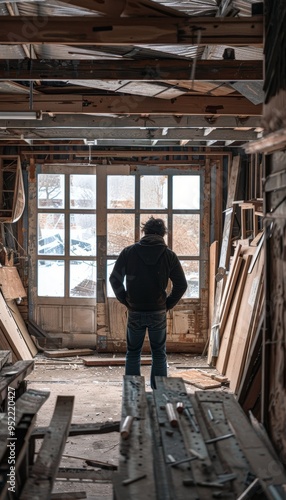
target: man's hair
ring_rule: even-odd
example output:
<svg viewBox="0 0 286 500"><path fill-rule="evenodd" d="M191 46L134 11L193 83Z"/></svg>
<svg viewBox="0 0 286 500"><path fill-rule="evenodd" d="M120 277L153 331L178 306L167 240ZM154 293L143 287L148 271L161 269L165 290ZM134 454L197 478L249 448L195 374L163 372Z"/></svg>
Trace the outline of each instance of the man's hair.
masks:
<svg viewBox="0 0 286 500"><path fill-rule="evenodd" d="M141 227L142 232L146 235L152 234L156 234L161 236L163 237L167 232L167 228L163 220L159 218L154 218L153 216L148 219L148 221L142 224Z"/></svg>

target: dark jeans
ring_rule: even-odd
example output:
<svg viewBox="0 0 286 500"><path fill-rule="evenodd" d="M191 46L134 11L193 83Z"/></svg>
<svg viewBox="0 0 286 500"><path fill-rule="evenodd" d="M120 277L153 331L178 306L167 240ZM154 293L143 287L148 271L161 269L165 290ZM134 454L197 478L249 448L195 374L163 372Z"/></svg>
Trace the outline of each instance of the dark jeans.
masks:
<svg viewBox="0 0 286 500"><path fill-rule="evenodd" d="M148 329L149 340L150 344L152 357L151 378L151 385L152 389L156 389L155 380L155 376L167 376L166 336L166 310L163 311L138 312L128 311L127 333L127 347L125 371L125 375L140 375L140 368L141 352L146 333L146 329Z"/></svg>

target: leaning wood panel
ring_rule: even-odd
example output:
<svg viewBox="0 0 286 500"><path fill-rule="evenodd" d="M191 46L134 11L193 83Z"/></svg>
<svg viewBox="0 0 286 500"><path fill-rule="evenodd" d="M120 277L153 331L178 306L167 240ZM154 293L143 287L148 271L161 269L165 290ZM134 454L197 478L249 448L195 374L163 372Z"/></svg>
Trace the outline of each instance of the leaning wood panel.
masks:
<svg viewBox="0 0 286 500"><path fill-rule="evenodd" d="M11 300L23 297L26 297L26 293L22 283L16 267L12 266L4 266L0 268L0 285L3 295L6 300Z"/></svg>
<svg viewBox="0 0 286 500"><path fill-rule="evenodd" d="M60 463L61 457L67 438L72 415L74 400L74 396L58 396L54 413L50 424L50 428L44 439L36 460L32 468L23 490L20 496L20 500L50 500L54 480Z"/></svg>
<svg viewBox="0 0 286 500"><path fill-rule="evenodd" d="M24 320L21 314L15 301L13 300L7 300L7 306L8 306L19 329L30 351L32 356L35 357L38 352L38 350L30 335L28 331Z"/></svg>
<svg viewBox="0 0 286 500"><path fill-rule="evenodd" d="M18 359L28 360L33 358L20 330L17 325L11 312L1 292L0 295L0 327Z"/></svg>
<svg viewBox="0 0 286 500"><path fill-rule="evenodd" d="M257 296L258 296L262 279L262 272L264 261L264 253L262 250L251 273L248 273L240 306L240 308L233 337L232 345L227 367L226 374L230 381L230 387L234 392L237 390L244 366L244 358L248 348L250 332L252 325L253 316L255 309Z"/></svg>
<svg viewBox="0 0 286 500"><path fill-rule="evenodd" d="M227 365L232 343L233 336L236 324L237 317L239 312L241 300L243 295L245 283L247 278L249 266L251 260L251 256L248 256L246 260L244 261L240 277L239 278L238 284L229 312L226 322L225 327L220 329L221 339L219 353L217 361L216 367L219 372L224 375L226 372Z"/></svg>

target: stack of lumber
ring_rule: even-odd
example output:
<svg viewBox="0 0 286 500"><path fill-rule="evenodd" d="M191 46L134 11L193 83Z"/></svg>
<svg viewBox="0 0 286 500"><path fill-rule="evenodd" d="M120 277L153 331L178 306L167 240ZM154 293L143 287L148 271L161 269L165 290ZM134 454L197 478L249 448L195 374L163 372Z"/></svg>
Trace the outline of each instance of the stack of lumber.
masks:
<svg viewBox="0 0 286 500"><path fill-rule="evenodd" d="M246 365L262 312L264 299L263 278L264 262L263 235L262 233L250 244L246 244L245 240L237 242L233 257L231 258L230 267L225 279L220 301L217 305L218 309L219 350L216 362L216 369L228 378L230 383L230 388L234 393L238 393L244 369Z"/></svg>

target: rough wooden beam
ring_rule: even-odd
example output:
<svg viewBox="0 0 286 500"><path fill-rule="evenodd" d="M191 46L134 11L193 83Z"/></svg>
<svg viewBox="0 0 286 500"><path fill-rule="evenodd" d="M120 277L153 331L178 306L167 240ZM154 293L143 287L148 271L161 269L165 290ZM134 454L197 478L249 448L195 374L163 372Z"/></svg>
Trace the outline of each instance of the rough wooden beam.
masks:
<svg viewBox="0 0 286 500"><path fill-rule="evenodd" d="M31 61L27 59L21 60L0 60L0 81L12 80L29 81L39 80L44 81L71 80L118 80L141 81L189 80L191 75L194 62L190 60L162 59L155 60L151 59L109 61L69 60L51 60ZM238 60L201 60L196 62L195 71L195 80L200 81L263 81L263 60L248 60L244 61Z"/></svg>
<svg viewBox="0 0 286 500"><path fill-rule="evenodd" d="M34 16L11 17L5 16L0 16L0 23L1 27L0 44L30 43L51 43L73 45L109 45L117 44L124 45L148 43L171 45L177 44L208 45L255 45L262 46L263 40L263 16L234 18L230 17L221 18L217 17L186 17L182 18L148 17L116 18L77 16L73 17L49 16L38 18ZM200 40L197 34L201 33Z"/></svg>
<svg viewBox="0 0 286 500"><path fill-rule="evenodd" d="M161 129L166 128L170 129L177 128L196 128L212 126L216 128L238 128L240 130L259 127L261 124L261 116L216 116L212 115L200 116L190 115L182 116L156 116L136 115L115 117L113 116L93 116L82 114L58 114L52 117L44 114L42 121L34 120L7 120L0 119L0 127L22 129L28 129L37 128L38 130L51 128L54 129L74 129L78 130L82 128L85 130L108 129L132 129L152 127L156 129Z"/></svg>
<svg viewBox="0 0 286 500"><path fill-rule="evenodd" d="M262 105L255 105L243 97L239 96L183 96L170 100L151 98L135 95L130 95L122 96L118 95L110 96L95 95L62 94L50 95L36 94L33 99L33 105L34 111L41 111L47 113L79 113L103 115L108 114L130 115L134 114L163 115L236 115L257 116L262 114ZM0 94L0 111L29 111L29 95L7 94Z"/></svg>
<svg viewBox="0 0 286 500"><path fill-rule="evenodd" d="M204 141L224 141L228 140L241 141L255 140L257 137L257 133L251 130L245 131L230 129L225 130L221 129L214 130L205 138L203 129L174 129L169 131L167 135L162 137L161 131L150 128L145 130L135 129L107 129L101 130L97 129L93 130L83 129L76 130L72 129L59 129L39 130L35 128L31 130L25 130L23 134L21 130L17 129L17 134L11 129L11 139L15 139L19 135L24 140L33 140L35 145L39 141L45 140L70 139L77 139L98 140L97 145L102 144L102 141L115 141L134 140L138 141L147 140L155 140L167 143L171 141L191 140ZM6 141L9 137L7 133L4 138Z"/></svg>

